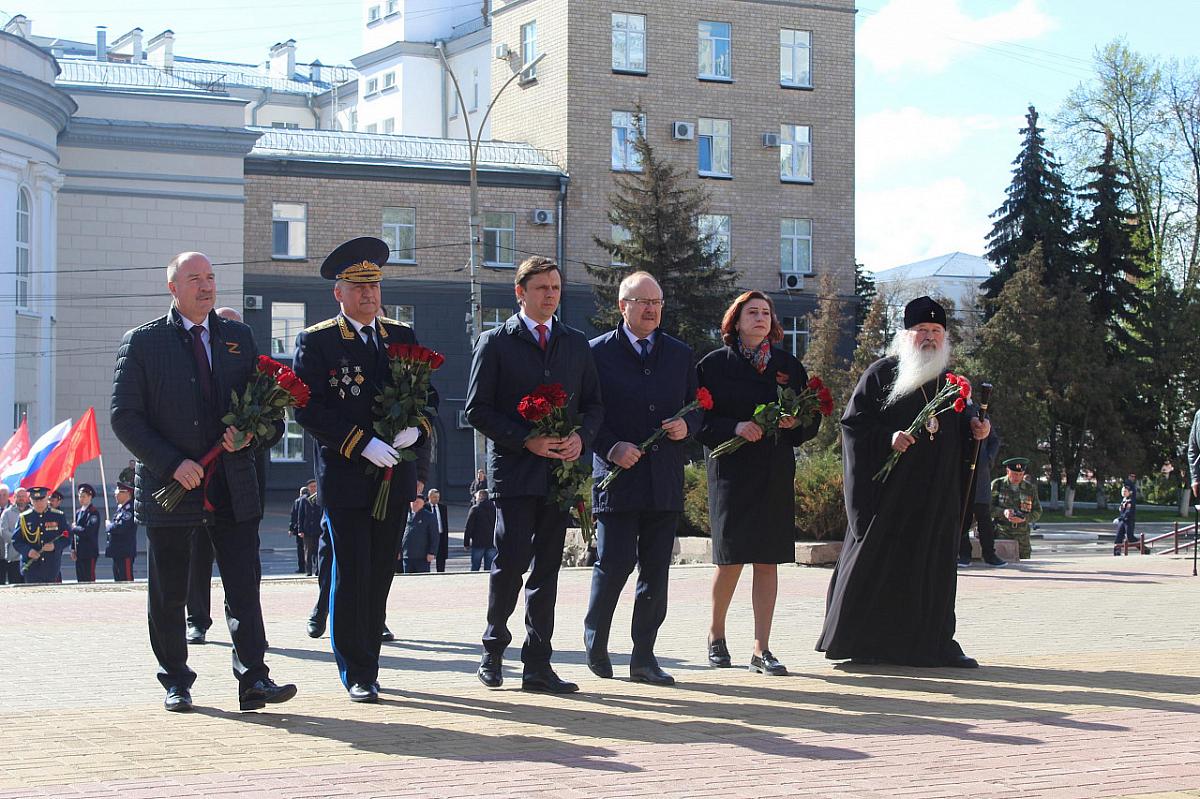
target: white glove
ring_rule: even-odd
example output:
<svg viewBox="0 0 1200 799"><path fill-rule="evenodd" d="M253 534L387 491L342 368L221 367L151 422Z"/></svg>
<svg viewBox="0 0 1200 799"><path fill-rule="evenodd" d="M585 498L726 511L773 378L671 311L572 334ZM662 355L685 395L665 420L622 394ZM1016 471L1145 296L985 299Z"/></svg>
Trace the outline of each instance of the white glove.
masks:
<svg viewBox="0 0 1200 799"><path fill-rule="evenodd" d="M420 430L416 427L408 427L398 433L391 445L398 450L407 448L411 446L416 442L420 435Z"/></svg>
<svg viewBox="0 0 1200 799"><path fill-rule="evenodd" d="M394 466L398 461L398 455L397 451L380 439L373 437L365 447L362 454L364 458L379 468L386 468Z"/></svg>

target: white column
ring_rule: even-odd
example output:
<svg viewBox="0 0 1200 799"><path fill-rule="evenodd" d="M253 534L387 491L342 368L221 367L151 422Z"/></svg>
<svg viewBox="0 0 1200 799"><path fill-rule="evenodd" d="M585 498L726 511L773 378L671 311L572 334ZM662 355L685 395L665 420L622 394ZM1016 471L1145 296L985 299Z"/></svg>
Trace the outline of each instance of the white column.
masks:
<svg viewBox="0 0 1200 799"><path fill-rule="evenodd" d="M59 170L46 164L38 163L33 168L33 200L34 214L32 236L35 249L31 267L35 272L36 308L41 317L39 324L39 351L46 353L39 361L39 376L36 403L39 424L38 429L47 430L59 421L56 404L57 360L55 327L56 323L58 283L57 278L57 193L65 179Z"/></svg>
<svg viewBox="0 0 1200 799"><path fill-rule="evenodd" d="M16 215L17 195L21 181L28 164L27 160L7 153L0 153L0 247L15 248L16 235ZM17 358L0 358L0 433L6 441L13 431L12 422L14 411ZM6 290L0 290L0 342L5 343L7 349L15 347L16 337L16 317L14 281L10 278ZM15 249L10 250L0 255L0 264L10 264L15 270Z"/></svg>

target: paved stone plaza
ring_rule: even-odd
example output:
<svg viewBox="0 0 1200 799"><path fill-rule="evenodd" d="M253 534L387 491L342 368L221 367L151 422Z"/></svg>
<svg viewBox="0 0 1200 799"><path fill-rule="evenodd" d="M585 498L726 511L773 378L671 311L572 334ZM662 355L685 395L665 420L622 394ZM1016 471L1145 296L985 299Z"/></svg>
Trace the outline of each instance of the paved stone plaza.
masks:
<svg viewBox="0 0 1200 799"><path fill-rule="evenodd" d="M271 579L262 588L273 678L299 683L299 697L268 712L238 714L226 629L214 626L206 646L193 648L195 713L164 713L145 628L145 584L0 588L0 723L7 750L0 767L0 797L322 797L326 796L539 797L1200 797L1200 578L1192 578L1190 559L1111 557L1050 557L1001 570L974 567L959 574L959 640L985 667L973 672L834 666L812 650L821 622L828 569L784 567L772 649L794 672L784 679L704 667L710 567L676 567L671 581L671 610L658 647L663 665L680 680L675 688L657 689L623 680L627 646L613 633L618 680L596 680L583 665L580 633L590 573L566 570L560 584L556 662L561 676L581 683L582 692L565 698L523 694L515 659L503 689L489 692L475 680L487 579L478 573L398 577L390 599L389 623L399 640L384 645L381 705L352 705L339 685L327 641L307 638L303 622L316 590L311 579ZM750 656L749 587L742 584L731 615L728 638L737 663ZM614 629L629 629L628 589Z"/></svg>

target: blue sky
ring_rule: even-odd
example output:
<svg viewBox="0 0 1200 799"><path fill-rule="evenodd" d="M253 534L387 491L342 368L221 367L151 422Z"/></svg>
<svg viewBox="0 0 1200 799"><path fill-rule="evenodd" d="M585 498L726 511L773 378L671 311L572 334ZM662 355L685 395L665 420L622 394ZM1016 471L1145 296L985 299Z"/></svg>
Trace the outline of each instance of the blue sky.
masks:
<svg viewBox="0 0 1200 799"><path fill-rule="evenodd" d="M857 256L869 269L877 270L957 250L982 255L990 214L1002 201L1028 103L1036 104L1053 142L1052 118L1071 89L1089 77L1094 49L1121 35L1133 49L1148 54L1186 58L1197 56L1196 31L1200 30L1200 2L1190 0L1010 0L862 0L857 20ZM358 0L211 0L152 4L144 0L128 0L128 5L92 0L39 0L36 6L13 5L22 0L0 0L0 17L23 12L34 21L34 33L90 41L98 24L108 25L109 40L138 25L151 37L167 27L175 31L178 54L252 62L264 61L270 44L296 38L300 60L345 63L360 52L361 4ZM478 5L478 0L446 0L446 4Z"/></svg>

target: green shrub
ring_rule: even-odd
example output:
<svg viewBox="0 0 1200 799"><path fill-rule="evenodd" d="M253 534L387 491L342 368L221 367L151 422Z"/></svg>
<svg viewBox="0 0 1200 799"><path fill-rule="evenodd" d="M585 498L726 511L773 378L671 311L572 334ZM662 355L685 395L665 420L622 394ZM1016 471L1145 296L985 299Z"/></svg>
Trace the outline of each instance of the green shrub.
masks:
<svg viewBox="0 0 1200 799"><path fill-rule="evenodd" d="M703 461L689 463L684 470L684 512L679 527L678 536L711 537L708 507L706 466Z"/></svg>
<svg viewBox="0 0 1200 799"><path fill-rule="evenodd" d="M801 455L797 460L796 474L794 479L797 538L803 540L842 540L847 526L843 495L843 467L839 452L828 450Z"/></svg>

